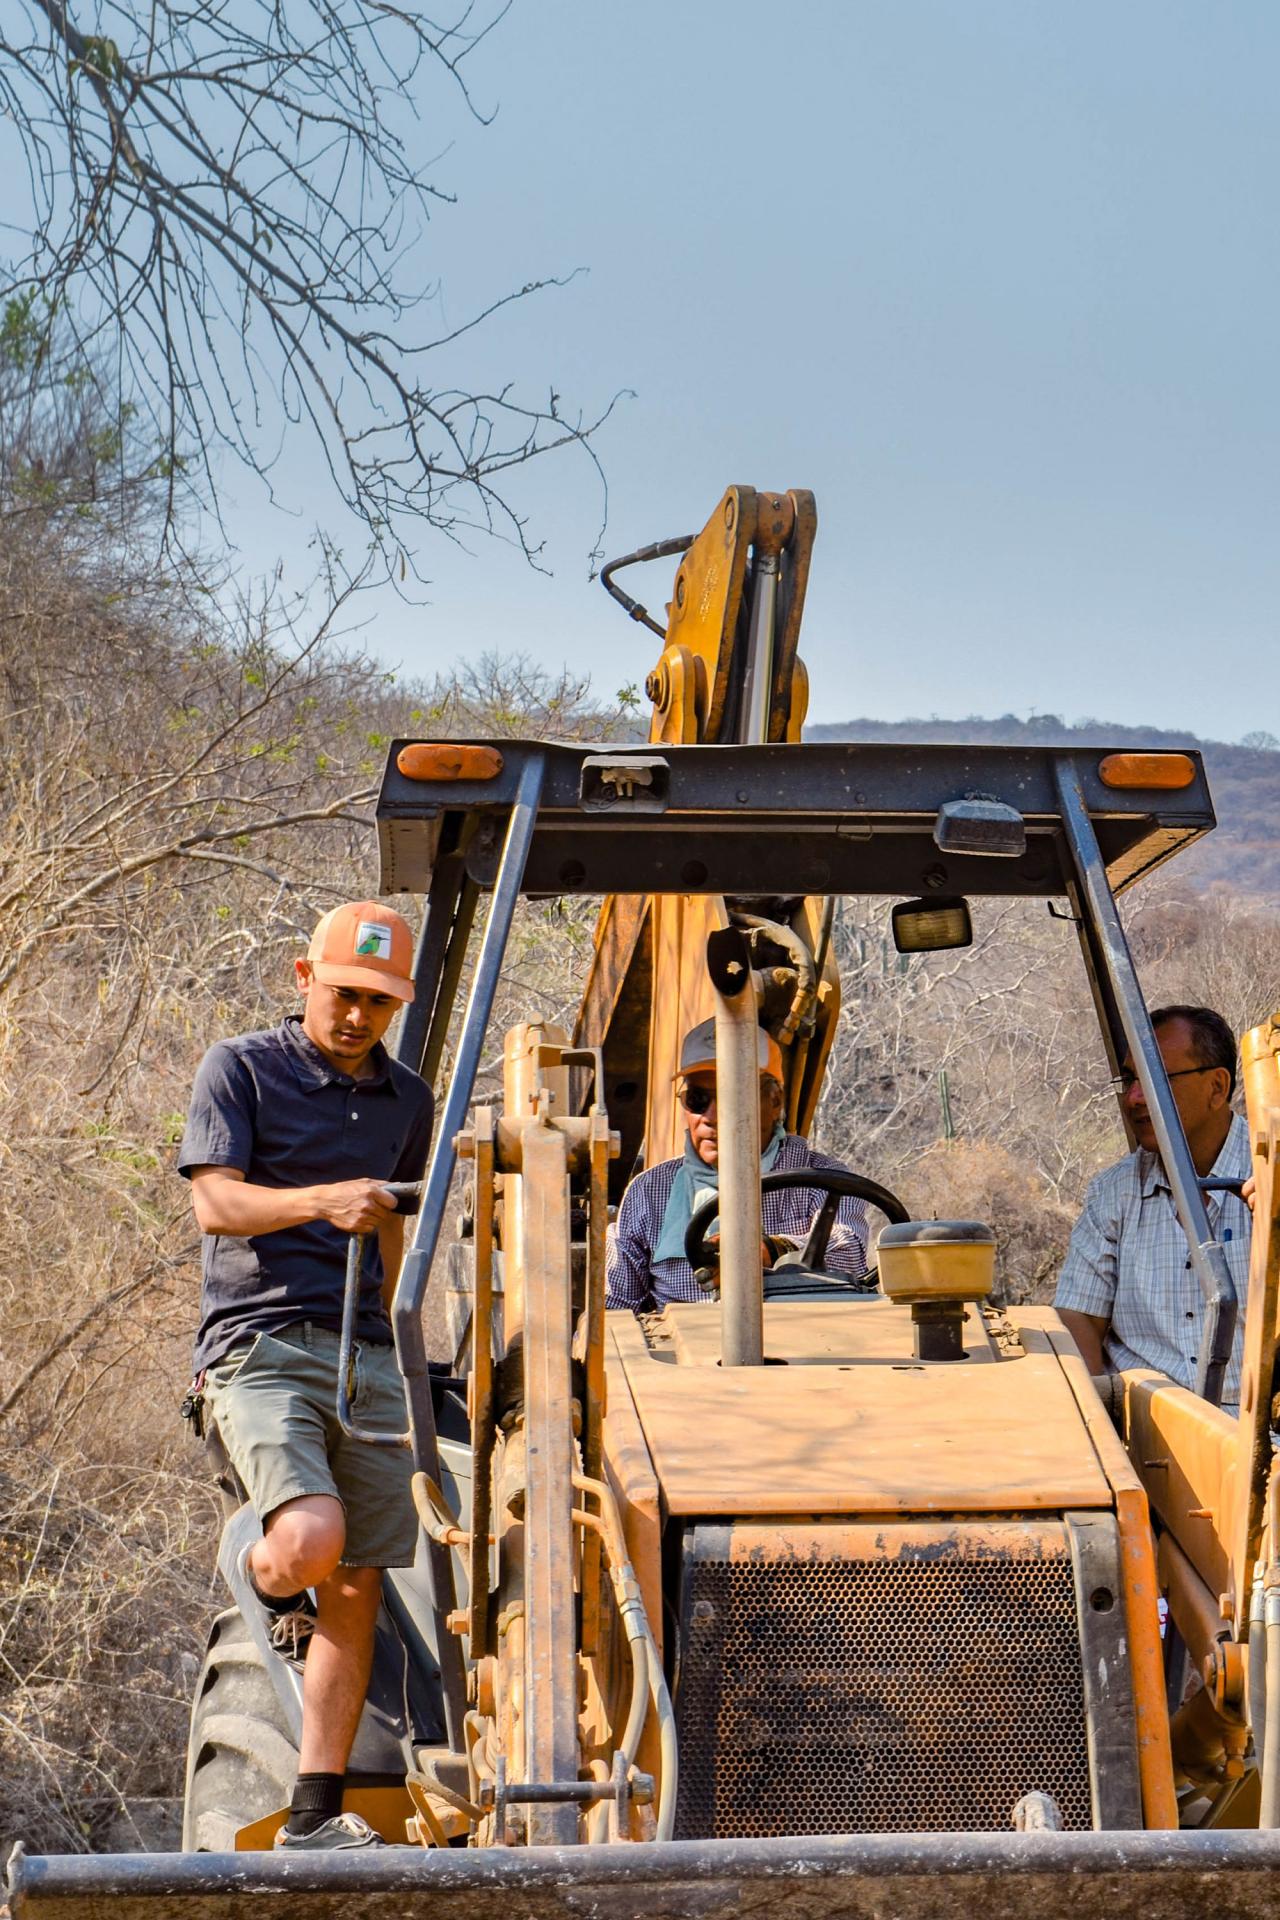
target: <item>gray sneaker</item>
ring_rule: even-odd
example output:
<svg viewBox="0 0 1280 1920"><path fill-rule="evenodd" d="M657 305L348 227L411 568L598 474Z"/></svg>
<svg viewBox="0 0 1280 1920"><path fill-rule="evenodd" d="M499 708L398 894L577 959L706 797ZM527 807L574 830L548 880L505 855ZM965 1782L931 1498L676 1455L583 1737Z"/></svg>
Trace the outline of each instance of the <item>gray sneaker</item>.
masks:
<svg viewBox="0 0 1280 1920"><path fill-rule="evenodd" d="M273 1847L294 1850L347 1850L384 1847L388 1844L359 1814L344 1812L327 1820L312 1832L302 1835L291 1834L285 1826L276 1833Z"/></svg>

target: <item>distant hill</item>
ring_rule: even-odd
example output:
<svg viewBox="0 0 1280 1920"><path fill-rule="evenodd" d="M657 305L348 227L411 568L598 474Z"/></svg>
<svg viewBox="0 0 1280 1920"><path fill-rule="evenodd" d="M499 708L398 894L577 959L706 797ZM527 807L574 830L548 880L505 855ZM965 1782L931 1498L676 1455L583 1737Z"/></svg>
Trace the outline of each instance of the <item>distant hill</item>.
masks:
<svg viewBox="0 0 1280 1920"><path fill-rule="evenodd" d="M806 739L818 740L986 743L1005 745L1051 745L1196 749L1203 754L1219 827L1170 870L1198 889L1280 901L1280 743L1263 733L1238 746L1199 738L1193 734L1089 719L1073 725L1050 713L1020 721L1014 714L991 719L974 716L960 720L910 718L896 723L859 718L807 727Z"/></svg>

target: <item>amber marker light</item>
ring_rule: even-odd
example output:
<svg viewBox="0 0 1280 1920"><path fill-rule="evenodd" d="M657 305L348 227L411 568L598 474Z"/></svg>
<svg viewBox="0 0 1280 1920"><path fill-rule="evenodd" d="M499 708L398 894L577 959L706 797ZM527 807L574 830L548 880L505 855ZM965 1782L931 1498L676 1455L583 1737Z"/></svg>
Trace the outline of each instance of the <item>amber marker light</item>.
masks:
<svg viewBox="0 0 1280 1920"><path fill-rule="evenodd" d="M503 770L502 754L495 747L452 742L434 743L416 742L404 746L397 755L397 767L402 776L410 780L428 782L481 782L496 778Z"/></svg>
<svg viewBox="0 0 1280 1920"><path fill-rule="evenodd" d="M1154 753L1131 752L1109 754L1099 763L1099 774L1103 784L1112 789L1184 789L1195 780L1195 763L1187 754L1158 752Z"/></svg>

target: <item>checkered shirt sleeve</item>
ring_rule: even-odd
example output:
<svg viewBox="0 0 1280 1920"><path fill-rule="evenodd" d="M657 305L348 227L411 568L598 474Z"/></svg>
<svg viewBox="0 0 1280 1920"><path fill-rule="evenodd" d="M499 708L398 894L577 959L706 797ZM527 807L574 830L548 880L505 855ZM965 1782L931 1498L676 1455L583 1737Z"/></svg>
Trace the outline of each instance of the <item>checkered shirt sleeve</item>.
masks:
<svg viewBox="0 0 1280 1920"><path fill-rule="evenodd" d="M1205 1316L1203 1297L1191 1265L1188 1246L1160 1163L1150 1153L1136 1152L1099 1174L1091 1183L1060 1274L1054 1305L1107 1321L1104 1350L1110 1369L1155 1368L1193 1389ZM1223 1405L1238 1404L1252 1219L1244 1202L1231 1193L1205 1196L1210 1223L1224 1250L1240 1304L1233 1357L1224 1385ZM1244 1178L1251 1170L1246 1122L1237 1115L1212 1171L1217 1175Z"/></svg>
<svg viewBox="0 0 1280 1920"><path fill-rule="evenodd" d="M677 1158L663 1162L635 1177L626 1190L608 1240L608 1307L647 1311L671 1301L697 1301L707 1299L687 1259L673 1258L654 1263L652 1257L681 1160ZM865 1202L848 1196L841 1200L825 1261L827 1268L859 1277L866 1272L867 1223ZM764 1232L803 1242L826 1195L817 1189L797 1188L768 1193L762 1198ZM773 1172L795 1171L807 1168L848 1171L841 1162L814 1151L803 1137L787 1135L781 1143Z"/></svg>
<svg viewBox="0 0 1280 1920"><path fill-rule="evenodd" d="M1054 1306L1110 1319L1117 1291L1117 1259L1121 1223L1128 1208L1141 1198L1128 1160L1099 1174L1088 1186L1082 1211L1074 1227L1056 1290Z"/></svg>

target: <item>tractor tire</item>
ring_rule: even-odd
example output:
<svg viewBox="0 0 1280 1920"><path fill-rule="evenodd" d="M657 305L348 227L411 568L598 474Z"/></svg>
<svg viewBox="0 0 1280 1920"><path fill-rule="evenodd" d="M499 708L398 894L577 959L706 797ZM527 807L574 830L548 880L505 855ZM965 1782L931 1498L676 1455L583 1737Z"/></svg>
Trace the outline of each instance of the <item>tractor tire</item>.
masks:
<svg viewBox="0 0 1280 1920"><path fill-rule="evenodd" d="M216 1616L194 1696L189 1736L182 1844L183 1851L232 1851L236 1830L289 1804L297 1766L297 1750L276 1692L239 1610L233 1607Z"/></svg>

